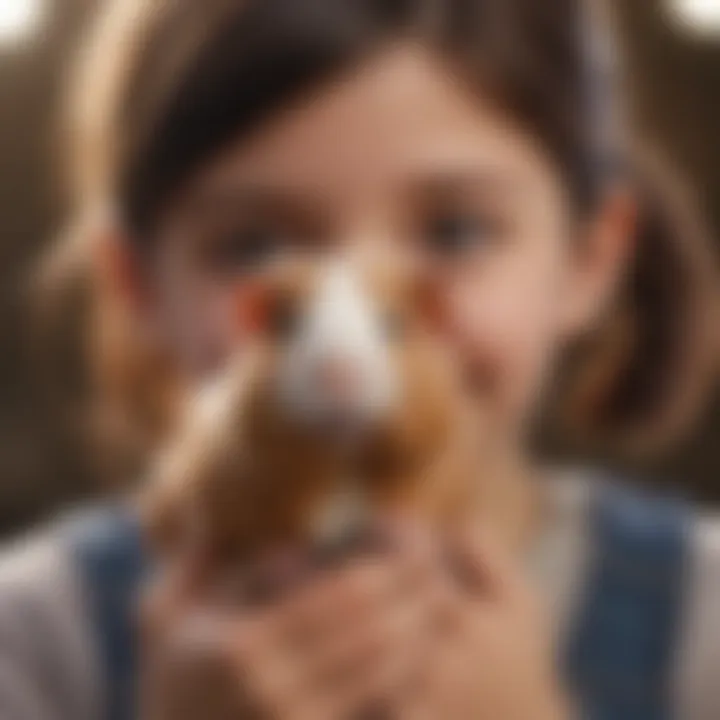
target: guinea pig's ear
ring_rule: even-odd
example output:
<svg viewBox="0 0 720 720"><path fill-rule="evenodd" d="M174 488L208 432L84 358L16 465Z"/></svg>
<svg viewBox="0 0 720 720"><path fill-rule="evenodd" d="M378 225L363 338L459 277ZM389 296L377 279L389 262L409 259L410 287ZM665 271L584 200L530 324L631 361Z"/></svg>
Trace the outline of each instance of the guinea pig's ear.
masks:
<svg viewBox="0 0 720 720"><path fill-rule="evenodd" d="M244 284L238 293L237 313L239 329L243 336L263 335L282 340L292 335L297 327L299 312L299 300L291 287L281 282L273 282L271 278L264 277Z"/></svg>
<svg viewBox="0 0 720 720"><path fill-rule="evenodd" d="M272 302L271 298L272 292L270 287L264 279L244 281L237 293L236 314L238 331L243 336L249 336L263 334L267 331Z"/></svg>
<svg viewBox="0 0 720 720"><path fill-rule="evenodd" d="M441 284L435 276L429 271L419 271L413 276L412 287L412 302L418 317L424 326L434 330L441 329L445 326L445 305L442 292Z"/></svg>

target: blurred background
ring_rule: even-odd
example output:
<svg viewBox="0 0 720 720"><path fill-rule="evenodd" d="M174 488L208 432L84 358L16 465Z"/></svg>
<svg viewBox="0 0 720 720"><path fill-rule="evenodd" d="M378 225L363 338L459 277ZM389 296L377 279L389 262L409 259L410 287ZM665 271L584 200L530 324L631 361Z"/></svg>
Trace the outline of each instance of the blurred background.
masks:
<svg viewBox="0 0 720 720"><path fill-rule="evenodd" d="M0 0L0 535L19 529L96 491L97 474L83 444L83 430L74 419L71 397L82 394L85 382L81 337L84 289L81 285L63 299L64 321L57 327L52 349L41 359L45 369L54 368L64 384L60 409L38 378L37 358L28 351L32 343L31 310L38 285L31 279L40 257L56 237L66 216L57 132L57 116L67 69L98 0ZM616 0L615 8L624 45L633 111L690 181L709 220L720 256L720 0ZM706 504L720 503L720 398L715 397L699 430L681 447L647 467L662 480L676 483Z"/></svg>

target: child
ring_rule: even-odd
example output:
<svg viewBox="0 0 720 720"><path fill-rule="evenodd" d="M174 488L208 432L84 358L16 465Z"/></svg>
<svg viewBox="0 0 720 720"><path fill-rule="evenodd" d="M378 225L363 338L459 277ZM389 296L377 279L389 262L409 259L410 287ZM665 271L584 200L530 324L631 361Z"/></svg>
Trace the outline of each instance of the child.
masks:
<svg viewBox="0 0 720 720"><path fill-rule="evenodd" d="M149 607L141 716L157 720L233 717L249 712L282 718L356 716L381 693L400 717L522 719L571 717L709 720L720 712L716 596L720 573L720 528L677 505L625 493L587 471L551 471L530 450L530 434L571 349L582 395L562 387L593 439L645 441L674 433L701 392L699 380L710 369L712 269L674 208L635 169L598 20L580 0L538 4L535 0L246 0L122 1L110 12L80 91L77 156L84 205L112 207L92 233L103 308L122 313L134 331L105 356L116 362L121 351L168 360L162 379L198 380L218 367L237 341L231 310L237 285L287 249L320 256L349 252L402 253L432 265L443 304L447 335L467 371L468 389L480 410L477 477L493 527L482 527L486 539L462 541L478 593L446 592L434 562L407 589L413 559L402 553L369 568L352 566L261 616L212 608L202 590L220 581L166 581ZM8 554L0 574L0 706L7 719L129 717L138 641L129 617L142 559L135 516L112 512ZM554 663L520 574L551 609L555 644L567 652ZM428 634L426 607L437 601L445 613L444 635ZM348 668L346 675L305 677L315 661ZM298 624L314 638L301 652L285 630ZM353 629L353 643L338 628Z"/></svg>

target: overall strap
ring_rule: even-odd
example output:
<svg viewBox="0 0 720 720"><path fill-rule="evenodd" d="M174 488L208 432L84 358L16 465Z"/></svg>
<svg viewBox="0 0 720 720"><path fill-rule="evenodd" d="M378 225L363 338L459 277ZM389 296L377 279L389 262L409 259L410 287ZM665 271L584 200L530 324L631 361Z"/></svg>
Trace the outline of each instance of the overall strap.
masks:
<svg viewBox="0 0 720 720"><path fill-rule="evenodd" d="M68 536L73 554L79 567L88 596L91 618L99 644L100 656L104 664L105 689L104 720L130 720L134 717L136 674L136 636L134 619L135 597L145 569L145 560L136 518L129 509L119 505L90 512L70 522Z"/></svg>
<svg viewBox="0 0 720 720"><path fill-rule="evenodd" d="M683 608L683 589L689 549L689 514L683 504L609 486L600 488L593 503L591 537L594 551L584 599L567 658L569 677L584 708L582 717L591 720L670 720L672 716L671 686L677 636Z"/></svg>

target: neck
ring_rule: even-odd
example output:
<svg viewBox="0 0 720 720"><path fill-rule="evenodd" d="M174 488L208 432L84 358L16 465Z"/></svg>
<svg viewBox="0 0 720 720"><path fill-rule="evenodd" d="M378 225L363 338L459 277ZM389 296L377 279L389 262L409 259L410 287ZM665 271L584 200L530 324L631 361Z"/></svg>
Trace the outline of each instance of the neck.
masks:
<svg viewBox="0 0 720 720"><path fill-rule="evenodd" d="M504 546L516 554L524 553L537 533L542 515L542 488L538 476L538 470L524 454L508 450L483 459L478 468L478 521Z"/></svg>

